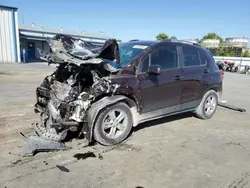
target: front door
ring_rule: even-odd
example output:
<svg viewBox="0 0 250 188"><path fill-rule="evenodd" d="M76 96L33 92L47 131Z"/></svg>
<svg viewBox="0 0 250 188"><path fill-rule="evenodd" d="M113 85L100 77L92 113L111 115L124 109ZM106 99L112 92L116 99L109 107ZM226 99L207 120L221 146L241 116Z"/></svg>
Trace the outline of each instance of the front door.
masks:
<svg viewBox="0 0 250 188"><path fill-rule="evenodd" d="M142 113L157 111L155 115L159 115L171 113L179 110L180 106L181 90L179 79L181 72L179 66L178 59L177 46L173 44L167 43L162 43L154 48L149 54L145 56L141 63L141 73L137 74L140 81L141 110ZM156 64L161 67L161 71L159 75L148 74L147 72L150 65L154 65ZM160 112L161 114L156 114Z"/></svg>

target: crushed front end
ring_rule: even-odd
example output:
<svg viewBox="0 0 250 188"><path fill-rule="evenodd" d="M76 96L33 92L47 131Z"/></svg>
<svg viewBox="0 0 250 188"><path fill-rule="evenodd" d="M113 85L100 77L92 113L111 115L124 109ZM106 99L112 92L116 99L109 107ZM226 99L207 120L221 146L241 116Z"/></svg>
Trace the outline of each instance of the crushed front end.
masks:
<svg viewBox="0 0 250 188"><path fill-rule="evenodd" d="M115 40L110 40L106 42L102 48L86 43L84 47L81 41L71 38L63 36L56 36L53 40L49 42L51 46L52 52L49 56L49 63L56 63L59 65L55 72L45 78L36 90L37 103L35 105L35 112L39 114L40 118L39 123L35 123L33 124L36 135L47 140L60 141L64 141L69 132L76 132L78 135L87 134L87 120L86 113L93 103L104 96L111 95L115 92L119 85L112 83L109 75L114 74L120 69L109 64L105 60L111 61L118 64L117 59L119 60L119 51L118 46Z"/></svg>
<svg viewBox="0 0 250 188"><path fill-rule="evenodd" d="M117 89L118 85L112 83L108 76L101 77L98 73L98 69L93 65L89 67L88 66L72 64L60 64L57 70L51 75L46 77L40 86L36 89L37 102L35 105L35 112L40 114L40 123L34 124L34 128L37 135L46 139L61 141L65 139L68 131L79 131L81 134L81 130L86 122L85 114L93 102L94 102L100 97L107 94L108 95L112 93Z"/></svg>

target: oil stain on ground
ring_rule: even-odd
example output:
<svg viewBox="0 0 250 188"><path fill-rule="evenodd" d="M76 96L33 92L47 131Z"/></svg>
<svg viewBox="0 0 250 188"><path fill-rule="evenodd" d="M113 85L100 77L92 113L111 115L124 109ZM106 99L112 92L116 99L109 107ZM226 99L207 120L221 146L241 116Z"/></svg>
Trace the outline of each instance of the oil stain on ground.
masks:
<svg viewBox="0 0 250 188"><path fill-rule="evenodd" d="M0 75L12 75L12 74L8 72L4 72L0 71Z"/></svg>
<svg viewBox="0 0 250 188"><path fill-rule="evenodd" d="M94 153L89 151L90 152L82 153L78 153L73 156L73 157L77 159L77 160L84 159L91 157L91 158L95 158L96 156Z"/></svg>

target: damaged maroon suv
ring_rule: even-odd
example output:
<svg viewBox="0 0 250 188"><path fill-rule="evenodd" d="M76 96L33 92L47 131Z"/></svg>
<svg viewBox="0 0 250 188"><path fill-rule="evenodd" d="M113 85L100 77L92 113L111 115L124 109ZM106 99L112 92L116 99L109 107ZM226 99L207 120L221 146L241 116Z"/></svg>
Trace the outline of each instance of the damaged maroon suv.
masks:
<svg viewBox="0 0 250 188"><path fill-rule="evenodd" d="M222 91L222 81L221 74L210 52L199 45L170 40L162 41L133 41L118 44L115 39L110 39L101 47L85 41L59 35L49 41L52 53L43 55L48 62L58 64L57 70L47 77L37 89L37 101L34 111L40 114L40 123L34 124L36 134L42 138L59 141L64 141L70 132L74 132L79 136L85 135L89 143L94 140L104 145L113 145L122 142L129 134L132 128L143 122L185 112L192 112L202 119L210 119L216 111L219 95Z"/></svg>

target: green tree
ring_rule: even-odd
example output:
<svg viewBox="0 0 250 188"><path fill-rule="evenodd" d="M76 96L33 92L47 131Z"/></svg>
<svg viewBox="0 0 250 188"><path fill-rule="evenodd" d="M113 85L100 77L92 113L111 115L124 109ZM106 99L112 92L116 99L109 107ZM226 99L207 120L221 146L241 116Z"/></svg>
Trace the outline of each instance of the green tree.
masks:
<svg viewBox="0 0 250 188"><path fill-rule="evenodd" d="M161 40L168 39L169 38L167 34L163 33L161 33L157 35L156 38L157 40Z"/></svg>
<svg viewBox="0 0 250 188"><path fill-rule="evenodd" d="M203 36L203 39L219 39L221 43L222 41L223 43L223 40L220 36L215 33L208 33L207 35Z"/></svg>
<svg viewBox="0 0 250 188"><path fill-rule="evenodd" d="M227 48L223 46L220 46L216 53L217 56L234 56L234 53L233 48Z"/></svg>
<svg viewBox="0 0 250 188"><path fill-rule="evenodd" d="M250 57L250 54L248 49L247 49L242 53L241 57Z"/></svg>
<svg viewBox="0 0 250 188"><path fill-rule="evenodd" d="M177 39L177 37L175 36L171 36L170 39L178 40Z"/></svg>

